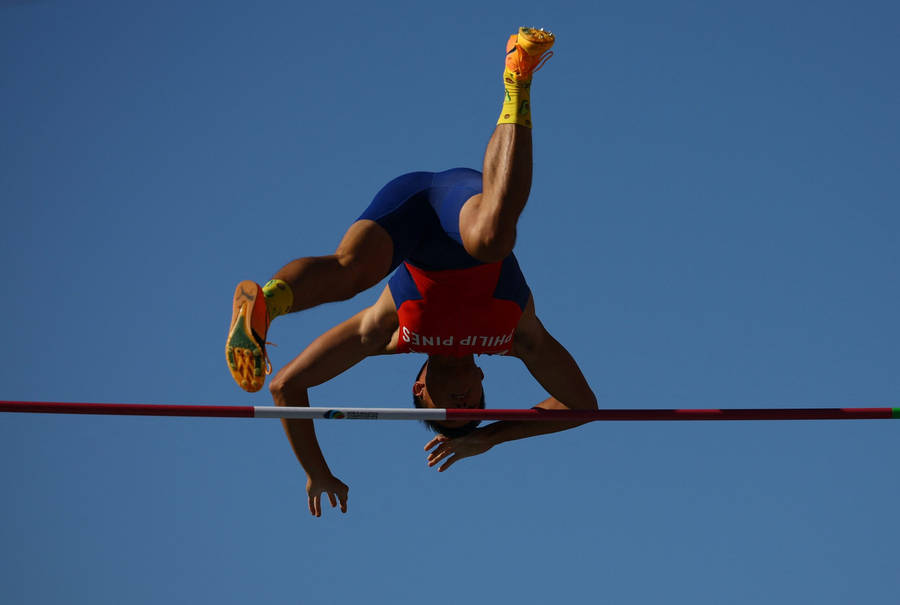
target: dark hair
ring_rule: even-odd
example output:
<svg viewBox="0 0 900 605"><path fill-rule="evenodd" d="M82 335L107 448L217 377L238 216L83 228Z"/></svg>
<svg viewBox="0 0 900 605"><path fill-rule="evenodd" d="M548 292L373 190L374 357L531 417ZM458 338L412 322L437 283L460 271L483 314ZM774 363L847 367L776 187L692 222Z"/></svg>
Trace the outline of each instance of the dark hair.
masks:
<svg viewBox="0 0 900 605"><path fill-rule="evenodd" d="M422 423L432 431L443 435L451 439L461 437L471 433L479 426L480 421L472 421L460 427L445 427L436 422L426 420ZM425 408L424 403L421 397L417 396L414 391L413 396L414 404L416 408ZM428 363L427 358L415 376L415 381L419 380ZM485 408L485 398L483 391L479 406L480 410Z"/></svg>

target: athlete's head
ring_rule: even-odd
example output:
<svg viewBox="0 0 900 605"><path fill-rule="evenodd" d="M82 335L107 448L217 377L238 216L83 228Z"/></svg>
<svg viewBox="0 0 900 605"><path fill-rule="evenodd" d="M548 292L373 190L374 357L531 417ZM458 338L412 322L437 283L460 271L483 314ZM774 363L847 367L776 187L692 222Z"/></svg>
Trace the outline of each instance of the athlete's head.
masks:
<svg viewBox="0 0 900 605"><path fill-rule="evenodd" d="M418 372L413 387L413 398L416 408L485 408L485 401L482 383L484 374L471 357L458 359L454 358L429 357ZM450 438L462 436L473 431L481 423L459 420L442 422L424 421L429 428Z"/></svg>

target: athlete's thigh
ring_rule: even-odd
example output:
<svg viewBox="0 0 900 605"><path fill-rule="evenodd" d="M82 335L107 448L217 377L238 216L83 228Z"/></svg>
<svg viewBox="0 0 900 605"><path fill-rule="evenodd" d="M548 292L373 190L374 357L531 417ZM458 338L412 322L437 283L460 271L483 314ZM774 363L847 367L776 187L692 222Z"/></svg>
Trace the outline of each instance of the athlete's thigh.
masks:
<svg viewBox="0 0 900 605"><path fill-rule="evenodd" d="M493 262L504 259L512 250L515 240L515 217L505 210L503 205L489 200L483 193L483 174L477 171L461 167L436 174L430 196L430 202L438 217L446 235L461 245L467 255L482 262Z"/></svg>
<svg viewBox="0 0 900 605"><path fill-rule="evenodd" d="M436 222L433 212L427 203L428 191L432 178L432 173L418 172L403 175L393 180L381 189L358 219L356 224L363 223L356 229L363 229L385 235L390 240L392 248L387 271L393 270L415 250L421 241L431 230L428 225Z"/></svg>

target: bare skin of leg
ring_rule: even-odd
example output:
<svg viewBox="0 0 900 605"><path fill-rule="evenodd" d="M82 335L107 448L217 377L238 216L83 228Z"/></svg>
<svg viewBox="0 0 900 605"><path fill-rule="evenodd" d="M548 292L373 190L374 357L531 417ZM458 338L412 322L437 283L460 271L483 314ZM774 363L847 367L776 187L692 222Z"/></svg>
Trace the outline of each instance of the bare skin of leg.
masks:
<svg viewBox="0 0 900 605"><path fill-rule="evenodd" d="M529 196L532 178L532 146L531 129L513 124L501 124L496 127L487 147L483 167L483 193L469 199L460 211L460 231L465 249L470 255L484 262L495 262L503 259L512 251L516 237L516 224ZM374 285L387 275L393 255L393 243L386 231L373 221L363 220L352 224L333 255L300 258L287 264L272 277L288 283L295 297L290 312L296 312L329 302L345 300Z"/></svg>
<svg viewBox="0 0 900 605"><path fill-rule="evenodd" d="M532 179L532 142L531 129L515 124L501 124L496 127L487 147L483 167L483 193L469 199L460 211L460 231L464 247L469 254L483 262L494 262L502 260L512 251L516 237L516 224L529 196Z"/></svg>
<svg viewBox="0 0 900 605"><path fill-rule="evenodd" d="M326 303L349 299L358 293L373 286L388 274L393 254L393 243L387 232L374 221L363 220L353 223L344 236L334 254L317 257L306 257L289 262L272 277L288 283L293 293L293 305L289 312L295 312Z"/></svg>

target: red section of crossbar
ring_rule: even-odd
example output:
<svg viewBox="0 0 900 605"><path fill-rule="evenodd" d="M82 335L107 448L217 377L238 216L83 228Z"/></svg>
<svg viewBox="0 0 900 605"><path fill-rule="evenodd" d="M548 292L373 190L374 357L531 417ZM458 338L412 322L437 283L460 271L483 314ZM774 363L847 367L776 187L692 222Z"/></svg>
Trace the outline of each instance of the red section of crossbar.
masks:
<svg viewBox="0 0 900 605"><path fill-rule="evenodd" d="M813 420L836 419L892 419L893 408L772 408L766 409L650 409L552 410L533 409L521 410L504 410L500 409L484 410L447 409L447 420L483 420L488 418L494 420L543 420L566 421L680 421L703 420Z"/></svg>
<svg viewBox="0 0 900 605"><path fill-rule="evenodd" d="M88 414L121 415L200 417L233 417L250 418L254 417L254 408L250 406L171 405L153 404L116 404L4 401L0 401L0 412L52 413L61 414Z"/></svg>
<svg viewBox="0 0 900 605"><path fill-rule="evenodd" d="M669 421L724 420L815 420L838 419L883 419L900 418L900 408L768 408L746 409L612 409L590 410L545 410L534 408L527 409L446 409L446 420L517 420L540 421ZM74 403L11 401L0 401L0 412L163 416L256 418L254 406L248 406ZM337 412L352 408L303 408L307 410ZM379 408L371 408L371 419L378 419ZM420 412L424 415L434 411L410 409L411 415ZM271 410L289 412L297 408L276 408ZM344 418L344 415L335 415L322 418ZM280 417L276 414L265 414L269 417Z"/></svg>

